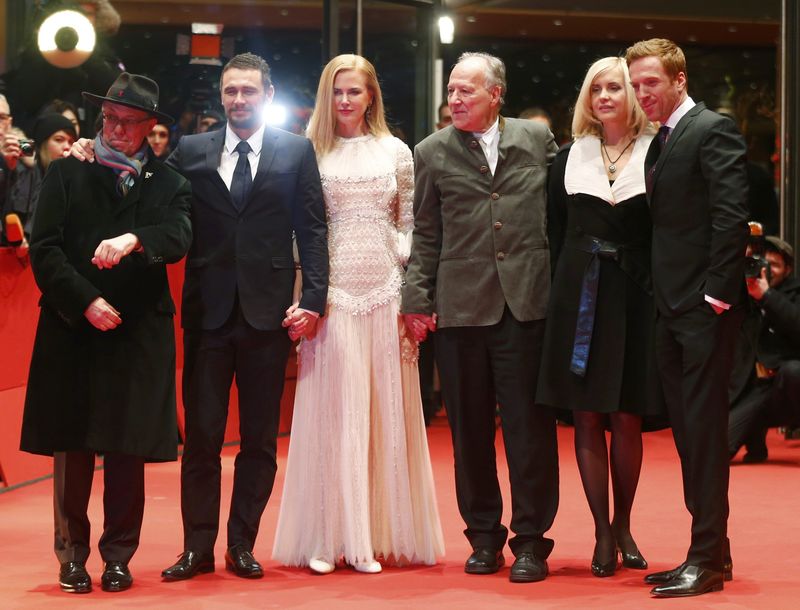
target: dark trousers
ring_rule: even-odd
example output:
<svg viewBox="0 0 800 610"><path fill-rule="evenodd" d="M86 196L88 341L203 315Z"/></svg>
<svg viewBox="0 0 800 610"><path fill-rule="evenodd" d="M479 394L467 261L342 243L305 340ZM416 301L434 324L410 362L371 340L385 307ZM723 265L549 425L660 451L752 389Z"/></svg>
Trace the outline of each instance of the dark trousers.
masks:
<svg viewBox="0 0 800 610"><path fill-rule="evenodd" d="M144 508L144 461L141 457L112 453L104 455L104 493L103 497L104 517L103 533L98 545L103 561L119 561L128 563L138 547ZM60 563L72 562L85 563L90 553L90 524L87 513L95 466L95 453L80 451L54 452L54 551Z"/></svg>
<svg viewBox="0 0 800 610"><path fill-rule="evenodd" d="M183 394L185 407L186 437L181 466L181 503L184 531L184 548L212 557L219 528L221 469L221 453L226 425L231 385L235 377L238 390L240 447L235 459L233 488L227 530L227 547L242 545L249 550L253 549L261 517L274 484L281 397L290 342L285 329L261 331L249 326L237 304L230 319L221 328L213 330L184 330L184 349Z"/></svg>
<svg viewBox="0 0 800 610"><path fill-rule="evenodd" d="M429 335L429 338L419 344L418 349L419 354L418 359L418 366L420 385L420 390L425 424L428 425L436 415L441 406L441 402L434 389L435 353L435 345L433 337Z"/></svg>
<svg viewBox="0 0 800 610"><path fill-rule="evenodd" d="M743 444L757 452L766 450L764 437L768 427L784 425L790 427L800 426L800 360L788 360L781 364L775 377L762 380L754 379L735 403L731 405L728 428L729 438L729 452L732 458Z"/></svg>
<svg viewBox="0 0 800 610"><path fill-rule="evenodd" d="M734 347L742 320L742 312L734 309L717 316L706 302L676 317L659 316L656 325L656 347L658 364L671 425L681 464L685 504L692 517L691 540L686 562L721 572L727 538L729 459L727 440L727 427L729 406L728 391Z"/></svg>
<svg viewBox="0 0 800 610"><path fill-rule="evenodd" d="M495 411L499 403L511 487L512 515L510 527L516 536L508 542L513 553L532 552L544 559L552 551L553 541L543 536L553 523L558 504L558 463L555 421L552 409L534 405L545 321L518 322L506 308L501 321L493 326L442 328L435 332L437 364L454 445L456 490L459 509L467 527L464 532L473 548L484 547L502 550L509 532L501 523L502 500L496 469L495 438Z"/></svg>

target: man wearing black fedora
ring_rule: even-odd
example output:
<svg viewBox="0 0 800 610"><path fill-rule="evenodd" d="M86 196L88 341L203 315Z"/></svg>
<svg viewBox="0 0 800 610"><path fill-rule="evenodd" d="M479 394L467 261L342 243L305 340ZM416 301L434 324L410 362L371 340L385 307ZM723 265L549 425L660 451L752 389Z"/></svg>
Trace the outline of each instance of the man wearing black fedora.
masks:
<svg viewBox="0 0 800 610"><path fill-rule="evenodd" d="M104 455L104 524L98 547L105 566L100 582L104 591L123 591L133 584L128 564L138 546L144 507L144 463L177 459L175 380L174 307L167 281L166 264L182 259L191 244L192 230L189 216L191 192L188 180L153 157L145 138L155 123L173 120L158 110L158 85L144 76L122 73L104 96L84 92L84 98L102 107L103 127L94 142L95 163L89 165L74 158L53 160L42 183L31 239L31 266L42 294L40 315L29 374L20 449L54 457L55 553L61 564L58 583L65 592L87 593L93 586L85 565L90 552L90 525L87 513L96 456Z"/></svg>

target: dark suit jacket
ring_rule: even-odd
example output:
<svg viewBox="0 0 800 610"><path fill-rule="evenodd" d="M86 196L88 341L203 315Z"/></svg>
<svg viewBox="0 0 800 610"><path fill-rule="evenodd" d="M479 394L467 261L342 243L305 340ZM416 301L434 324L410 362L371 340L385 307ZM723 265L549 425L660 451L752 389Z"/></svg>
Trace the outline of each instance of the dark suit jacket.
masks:
<svg viewBox="0 0 800 610"><path fill-rule="evenodd" d="M545 318L550 286L550 265L546 226L546 187L548 167L557 150L552 134L541 123L500 117L499 163L492 175L480 145L472 134L448 127L429 136L415 147L415 228L411 255L403 293L403 311L407 313L438 313L438 327L485 326L499 322L507 303L516 320L527 321Z"/></svg>
<svg viewBox="0 0 800 610"><path fill-rule="evenodd" d="M182 305L182 327L189 329L216 329L226 322L233 308L237 291L242 310L248 323L260 330L278 329L291 302L295 275L291 235L295 234L302 267L303 289L300 307L323 314L325 308L328 279L327 229L319 174L313 148L309 140L274 128L266 127L257 172L246 204L238 211L218 170L225 139L225 129L183 137L167 162L191 181L193 197L192 202L193 242L187 258Z"/></svg>
<svg viewBox="0 0 800 610"><path fill-rule="evenodd" d="M747 177L745 162L745 142L731 120L707 109L699 102L676 124L659 158L658 153L658 138L653 140L645 161L646 174L655 166L648 197L653 225L652 276L656 306L663 316L676 316L702 303L706 295L732 305L740 303L746 295L743 278L744 253L748 234Z"/></svg>

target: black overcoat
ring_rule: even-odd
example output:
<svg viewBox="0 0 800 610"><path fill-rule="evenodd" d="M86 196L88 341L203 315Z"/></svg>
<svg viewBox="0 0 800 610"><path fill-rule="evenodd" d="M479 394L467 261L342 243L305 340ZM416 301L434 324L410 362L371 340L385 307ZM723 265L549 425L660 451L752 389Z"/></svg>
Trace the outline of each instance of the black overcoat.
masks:
<svg viewBox="0 0 800 610"><path fill-rule="evenodd" d="M149 162L126 197L116 194L116 173L106 167L69 158L53 162L44 180L38 204L31 243L31 265L41 293L40 314L29 375L20 449L41 455L68 450L112 451L140 456L149 461L175 460L177 451L175 383L174 305L168 287L166 264L181 260L191 243L190 184L184 177L155 159ZM144 250L127 255L115 268L99 270L90 261L99 242L129 232L136 234ZM83 315L88 305L100 295L121 313L122 325L104 333L92 327Z"/></svg>

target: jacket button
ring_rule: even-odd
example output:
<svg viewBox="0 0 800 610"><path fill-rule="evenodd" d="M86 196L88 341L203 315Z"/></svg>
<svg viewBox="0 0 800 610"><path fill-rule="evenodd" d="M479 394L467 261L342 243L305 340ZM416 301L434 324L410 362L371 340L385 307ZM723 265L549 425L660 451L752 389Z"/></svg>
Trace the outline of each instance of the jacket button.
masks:
<svg viewBox="0 0 800 610"><path fill-rule="evenodd" d="M495 230L499 230L503 227L503 223L499 221L496 221L493 226Z"/></svg>
<svg viewBox="0 0 800 610"><path fill-rule="evenodd" d="M485 165L482 165L480 168L480 173L484 174L488 173L489 169L489 167Z"/></svg>
<svg viewBox="0 0 800 610"><path fill-rule="evenodd" d="M504 260L506 255L505 254L503 251L499 251L498 253L497 251L496 258L499 260Z"/></svg>
<svg viewBox="0 0 800 610"><path fill-rule="evenodd" d="M495 192L491 194L491 199L496 201L497 200L501 197L500 196L498 193Z"/></svg>
<svg viewBox="0 0 800 610"><path fill-rule="evenodd" d="M478 140L471 140L469 143L470 148L474 149L478 147L479 145L477 141Z"/></svg>

